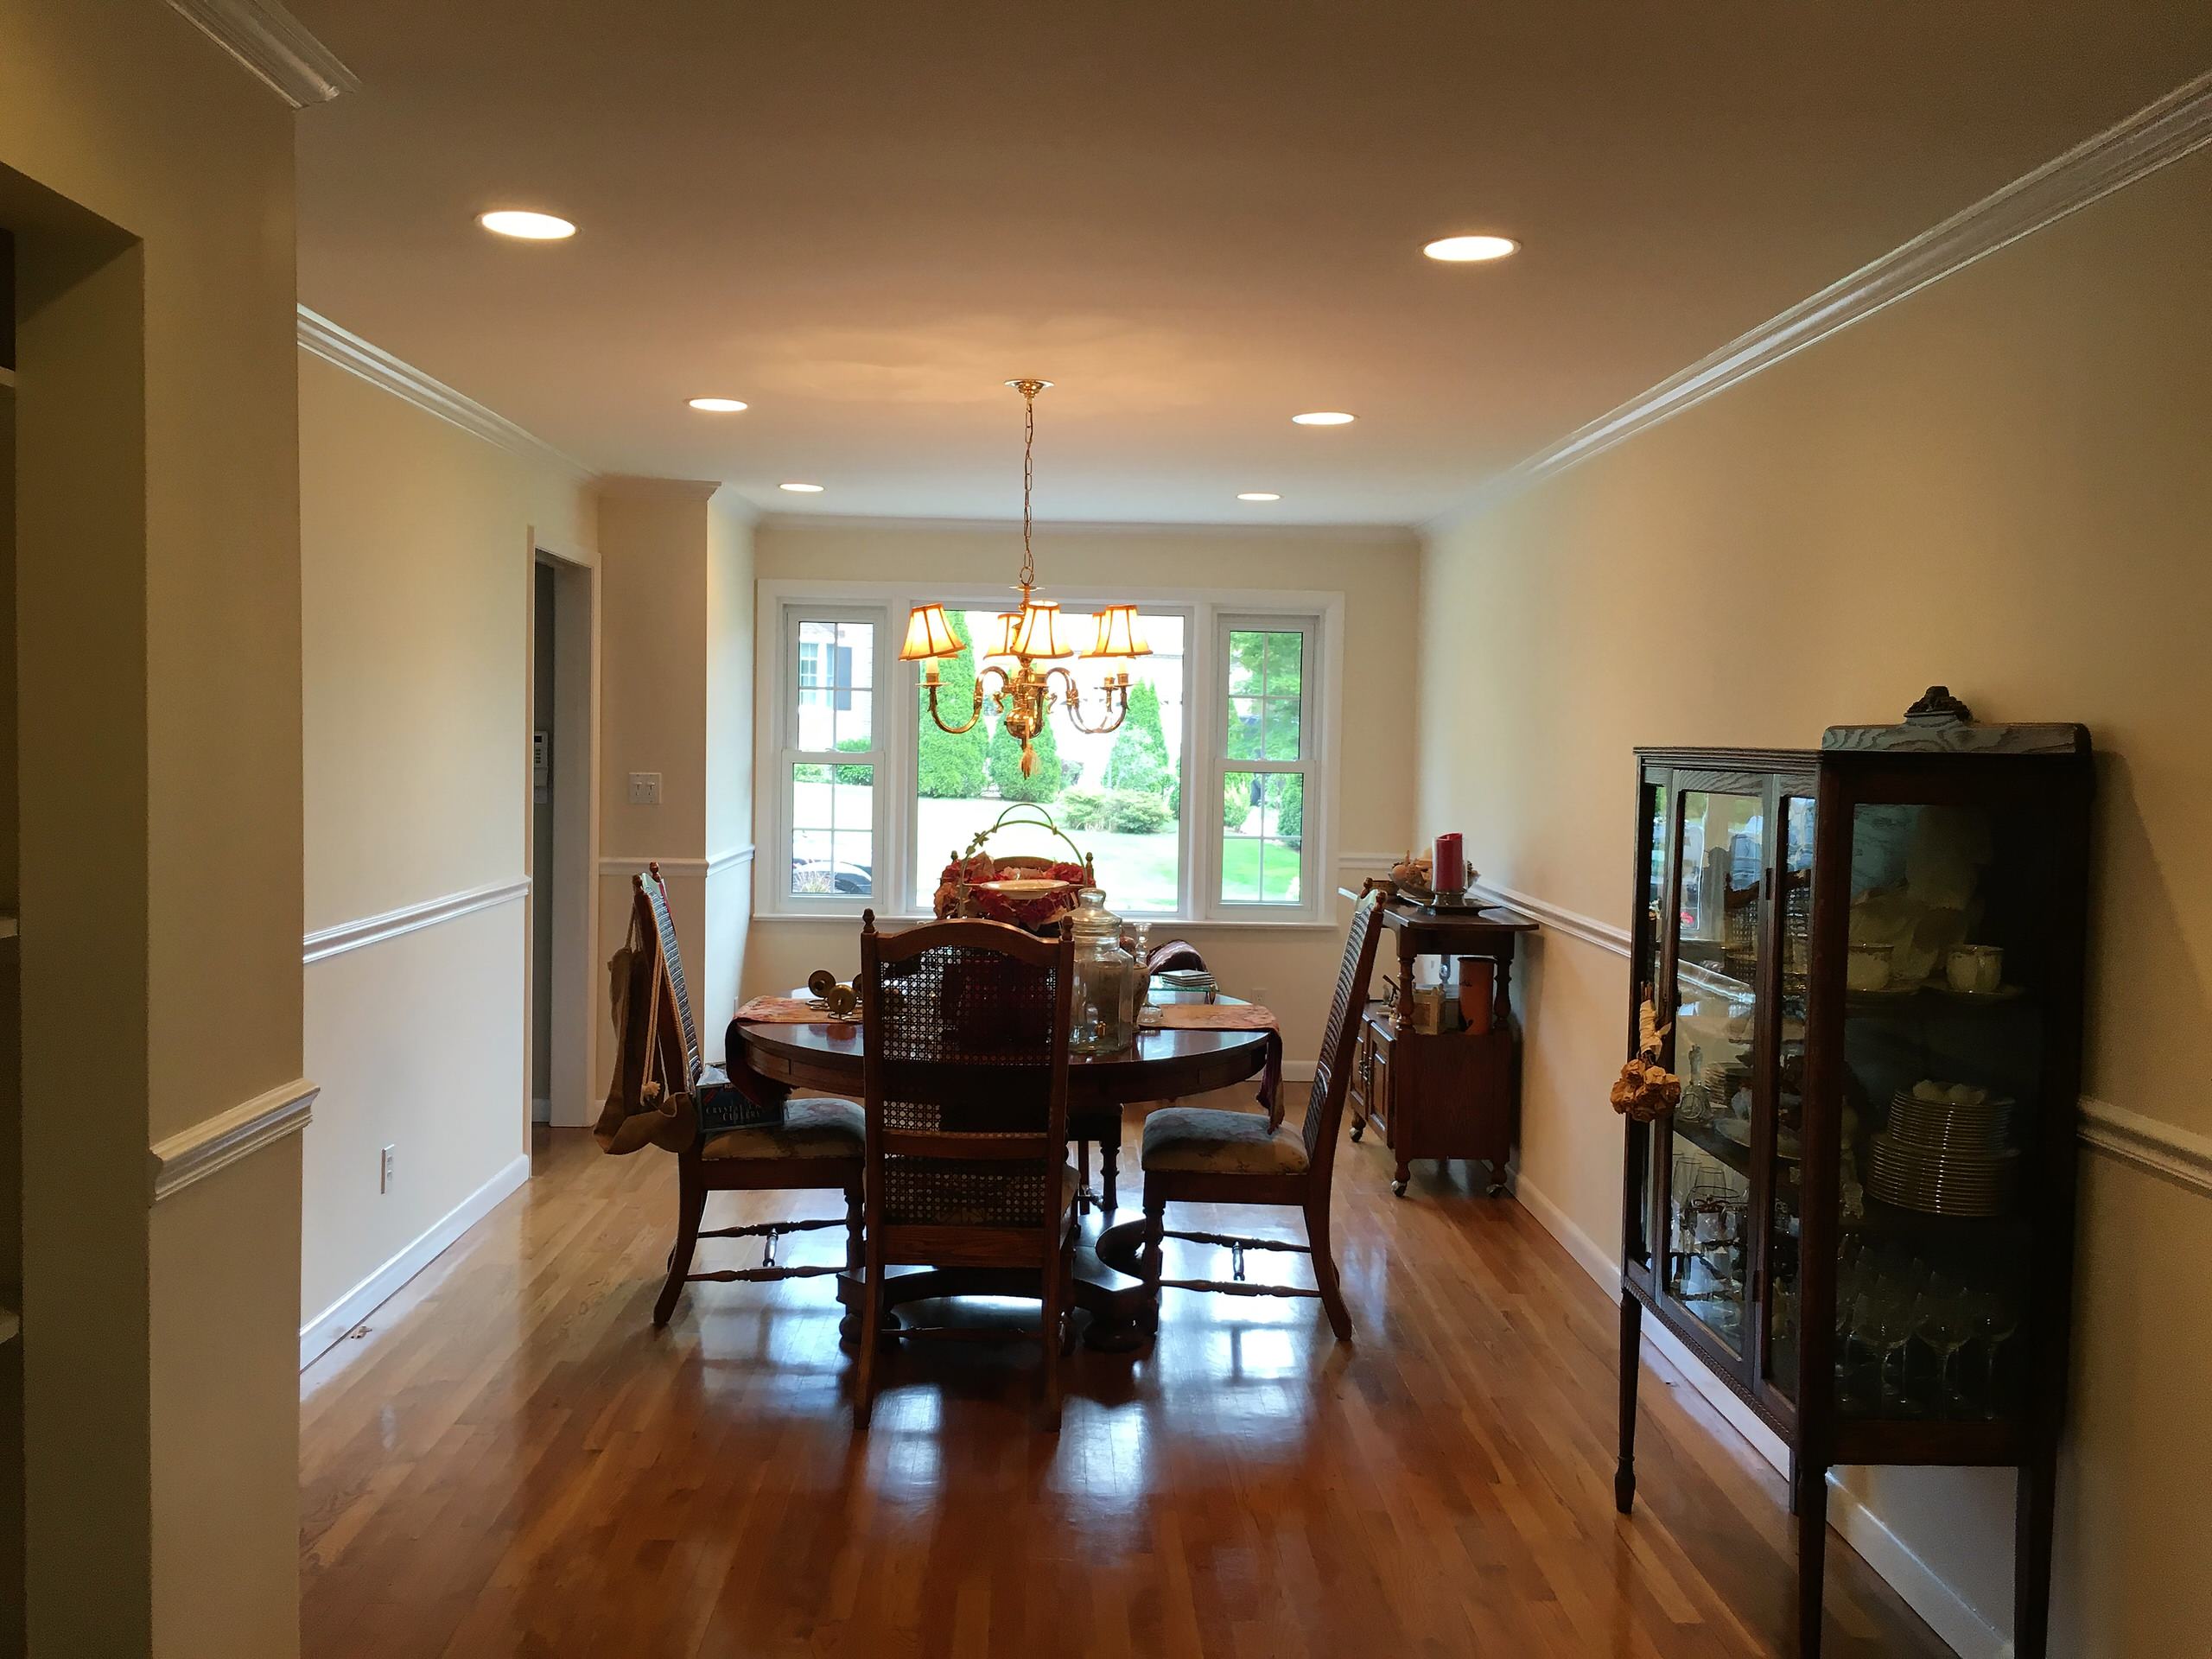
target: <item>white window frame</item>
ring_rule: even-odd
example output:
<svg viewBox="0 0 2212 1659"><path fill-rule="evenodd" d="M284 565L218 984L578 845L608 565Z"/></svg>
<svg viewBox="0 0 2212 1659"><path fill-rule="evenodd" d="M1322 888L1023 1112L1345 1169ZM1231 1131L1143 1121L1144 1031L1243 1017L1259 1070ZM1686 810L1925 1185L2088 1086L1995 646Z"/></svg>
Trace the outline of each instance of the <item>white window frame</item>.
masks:
<svg viewBox="0 0 2212 1659"><path fill-rule="evenodd" d="M1322 865L1315 837L1303 833L1303 812L1319 799L1323 695L1316 682L1325 671L1323 661L1327 630L1320 614L1277 611L1219 611L1215 614L1212 658L1214 742L1204 753L1213 765L1207 798L1212 868L1205 896L1211 900L1209 912L1224 918L1257 920L1276 916L1302 917L1313 911ZM1299 903L1227 899L1219 890L1229 836L1223 818L1226 776L1233 772L1262 774L1294 773L1303 777ZM1290 761L1231 758L1228 754L1231 632L1299 632L1302 635L1300 710L1300 758Z"/></svg>
<svg viewBox="0 0 2212 1659"><path fill-rule="evenodd" d="M890 615L885 607L834 601L788 603L778 608L776 649L763 653L763 664L777 671L781 682L771 693L765 684L760 709L774 710L773 751L756 744L756 751L773 753L766 780L755 777L755 804L768 804L775 816L772 860L755 860L756 867L772 868L779 911L787 914L853 914L878 903L884 887L882 827L887 790L897 786L888 775L896 735L887 730L898 677L890 672L897 656L890 642ZM864 764L873 766L870 867L874 894L795 894L791 889L793 812L792 768L802 764ZM799 710L798 696L798 640L802 623L865 624L874 626L871 698L871 749L850 753L804 750L798 745ZM756 910L760 902L756 880Z"/></svg>
<svg viewBox="0 0 2212 1659"><path fill-rule="evenodd" d="M1306 590L1059 587L1045 589L1072 611L1129 601L1146 613L1180 614L1186 638L1180 755L1185 780L1179 832L1179 899L1173 913L1125 912L1137 920L1193 927L1336 927L1333 884L1322 879L1335 869L1344 594ZM914 770L920 710L920 665L896 658L909 608L938 601L954 609L1001 610L1011 602L1007 590L988 582L845 582L765 579L757 583L756 681L754 912L757 919L860 915L865 908L897 922L925 918L915 902ZM797 624L800 620L868 621L876 626L874 748L842 757L844 763L874 765L872 896L791 893L791 766L821 759L797 750ZM1251 770L1306 771L1300 904L1224 903L1218 897L1224 772ZM1240 628L1300 626L1309 637L1301 677L1303 746L1312 758L1297 764L1250 765L1226 760L1227 634L1230 622ZM1090 702L1103 665L1077 658L1069 662Z"/></svg>

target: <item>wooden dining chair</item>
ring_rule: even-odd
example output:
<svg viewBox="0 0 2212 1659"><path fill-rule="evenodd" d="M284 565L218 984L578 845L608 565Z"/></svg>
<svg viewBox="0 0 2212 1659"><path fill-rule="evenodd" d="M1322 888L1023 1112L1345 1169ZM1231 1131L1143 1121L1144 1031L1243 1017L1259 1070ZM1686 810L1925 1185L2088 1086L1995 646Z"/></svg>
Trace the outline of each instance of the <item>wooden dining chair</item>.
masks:
<svg viewBox="0 0 2212 1659"><path fill-rule="evenodd" d="M639 1022L643 1030L624 1035L620 1068L645 1065L636 1082L657 1085L658 1099L688 1092L697 1126L678 1146L678 1223L665 1282L652 1312L656 1328L667 1325L686 1282L761 1282L850 1272L859 1266L864 1160L863 1114L852 1101L824 1098L781 1100L780 1090L748 1094L704 1058L700 1048L664 881L656 862L633 879L635 895L630 972L634 990L626 1000L626 1022ZM845 1198L845 1216L702 1229L706 1199L712 1192L842 1191ZM779 1241L791 1234L842 1225L848 1230L847 1260L842 1266L782 1264L775 1258ZM691 1273L699 1239L753 1238L764 1240L760 1266Z"/></svg>
<svg viewBox="0 0 2212 1659"><path fill-rule="evenodd" d="M1076 1176L1065 1161L1073 939L1040 938L1007 924L956 919L880 935L871 911L863 918L859 990L862 1004L866 1160L862 1325L855 1398L855 1427L868 1427L876 1389L880 1340L1000 1335L975 1328L882 1325L887 1269L902 1265L1014 1270L1016 1287L1033 1268L1041 1309L1046 1426L1057 1431L1060 1412L1059 1362L1071 1332Z"/></svg>
<svg viewBox="0 0 2212 1659"><path fill-rule="evenodd" d="M1338 1340L1350 1340L1351 1327L1330 1248L1330 1206L1333 1157L1356 1046L1357 1021L1364 1007L1376 950L1378 897L1370 887L1355 906L1340 972L1302 1125L1273 1124L1266 1113L1195 1107L1172 1107L1152 1114L1144 1124L1141 1158L1147 1227L1143 1277L1157 1292L1173 1288L1243 1295L1319 1297ZM1295 1206L1303 1211L1309 1243L1166 1229L1166 1211L1173 1201ZM1168 1280L1160 1277L1165 1238L1230 1248L1234 1263L1232 1281ZM1254 1249L1310 1254L1318 1289L1254 1283L1243 1278L1243 1253Z"/></svg>

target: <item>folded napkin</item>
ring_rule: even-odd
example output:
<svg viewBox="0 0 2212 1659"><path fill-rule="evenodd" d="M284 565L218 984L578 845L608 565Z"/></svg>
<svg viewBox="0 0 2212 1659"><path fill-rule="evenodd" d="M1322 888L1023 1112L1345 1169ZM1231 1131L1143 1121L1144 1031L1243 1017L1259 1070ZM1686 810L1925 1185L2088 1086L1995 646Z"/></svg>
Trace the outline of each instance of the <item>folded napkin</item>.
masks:
<svg viewBox="0 0 2212 1659"><path fill-rule="evenodd" d="M1172 1003L1147 1006L1140 1014L1139 1026L1144 1029L1275 1030L1279 1024L1276 1016L1265 1006L1243 1003Z"/></svg>
<svg viewBox="0 0 2212 1659"><path fill-rule="evenodd" d="M770 1024L835 1024L842 1022L822 1005L806 998L760 996L752 999L739 1008L734 1017L735 1022Z"/></svg>

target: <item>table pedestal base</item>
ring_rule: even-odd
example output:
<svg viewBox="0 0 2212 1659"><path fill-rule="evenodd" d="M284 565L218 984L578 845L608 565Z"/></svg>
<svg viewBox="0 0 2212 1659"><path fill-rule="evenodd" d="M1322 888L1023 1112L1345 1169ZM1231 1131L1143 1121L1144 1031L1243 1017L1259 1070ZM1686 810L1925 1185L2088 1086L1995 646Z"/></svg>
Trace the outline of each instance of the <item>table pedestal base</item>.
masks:
<svg viewBox="0 0 2212 1659"><path fill-rule="evenodd" d="M1139 1219L1106 1230L1094 1240L1079 1239L1076 1249L1074 1299L1076 1306L1090 1316L1083 1333L1085 1345L1097 1351L1128 1352L1145 1345L1156 1325L1156 1298L1133 1270L1142 1243L1143 1223ZM899 1306L927 1300L981 1296L1036 1297L1036 1274L1027 1270L964 1267L892 1269L886 1292L886 1325L896 1325ZM847 1311L839 1326L840 1342L849 1347L859 1340L861 1284L857 1274L839 1275L837 1294Z"/></svg>

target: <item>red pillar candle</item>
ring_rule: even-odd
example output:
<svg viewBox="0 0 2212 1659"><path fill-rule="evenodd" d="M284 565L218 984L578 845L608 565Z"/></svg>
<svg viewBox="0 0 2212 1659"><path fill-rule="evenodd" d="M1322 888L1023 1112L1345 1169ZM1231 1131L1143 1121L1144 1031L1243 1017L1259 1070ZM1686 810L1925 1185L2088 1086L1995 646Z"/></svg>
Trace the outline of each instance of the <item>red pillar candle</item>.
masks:
<svg viewBox="0 0 2212 1659"><path fill-rule="evenodd" d="M1447 832L1436 836L1432 878L1434 889L1439 892L1456 893L1465 889L1466 877L1462 835L1457 832Z"/></svg>

